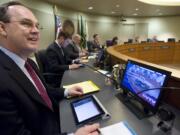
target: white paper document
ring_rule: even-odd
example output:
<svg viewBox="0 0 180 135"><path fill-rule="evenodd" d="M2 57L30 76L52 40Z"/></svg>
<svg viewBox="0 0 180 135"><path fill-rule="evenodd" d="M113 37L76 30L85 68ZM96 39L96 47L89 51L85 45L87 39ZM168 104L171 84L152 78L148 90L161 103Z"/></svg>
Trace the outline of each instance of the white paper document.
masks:
<svg viewBox="0 0 180 135"><path fill-rule="evenodd" d="M99 72L105 75L108 73L109 73L109 71L98 69L100 70L96 70Z"/></svg>
<svg viewBox="0 0 180 135"><path fill-rule="evenodd" d="M133 129L129 127L129 125L125 122L120 122L115 124L114 124L100 129L100 130L102 134L103 135L137 135Z"/></svg>

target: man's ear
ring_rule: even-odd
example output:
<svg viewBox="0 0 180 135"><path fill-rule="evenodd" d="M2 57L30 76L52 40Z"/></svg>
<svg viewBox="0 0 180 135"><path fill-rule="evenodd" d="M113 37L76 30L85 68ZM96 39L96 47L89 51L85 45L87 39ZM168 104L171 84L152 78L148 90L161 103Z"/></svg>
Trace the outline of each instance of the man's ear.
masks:
<svg viewBox="0 0 180 135"><path fill-rule="evenodd" d="M0 21L0 35L5 37L6 36L7 36L6 30L5 29L4 22Z"/></svg>

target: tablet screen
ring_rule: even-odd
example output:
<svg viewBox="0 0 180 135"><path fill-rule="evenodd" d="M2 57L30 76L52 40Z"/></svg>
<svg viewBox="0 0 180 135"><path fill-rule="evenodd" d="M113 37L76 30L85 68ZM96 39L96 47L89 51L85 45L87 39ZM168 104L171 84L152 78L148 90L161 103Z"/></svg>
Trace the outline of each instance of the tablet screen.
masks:
<svg viewBox="0 0 180 135"><path fill-rule="evenodd" d="M92 96L90 96L85 98L84 98L73 102L72 105L73 112L74 112L77 124L79 124L83 122L83 123L90 120L98 117L102 115L100 114L103 114L103 111L102 110L96 101Z"/></svg>

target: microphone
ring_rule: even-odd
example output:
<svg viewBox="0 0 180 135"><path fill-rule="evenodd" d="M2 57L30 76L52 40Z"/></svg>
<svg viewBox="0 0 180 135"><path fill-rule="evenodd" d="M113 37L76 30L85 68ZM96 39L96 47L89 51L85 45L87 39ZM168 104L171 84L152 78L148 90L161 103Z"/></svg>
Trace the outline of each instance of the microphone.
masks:
<svg viewBox="0 0 180 135"><path fill-rule="evenodd" d="M105 74L104 74L93 67L87 64L81 63L82 64L85 66L86 66L91 69L101 74L101 75L106 77L114 82L116 87L119 87L116 85L118 85L115 79Z"/></svg>
<svg viewBox="0 0 180 135"><path fill-rule="evenodd" d="M141 91L136 93L137 95L141 95L140 94L145 92L148 91L156 90L165 89L178 90L180 90L180 87L156 87L158 88L153 88L145 89Z"/></svg>
<svg viewBox="0 0 180 135"><path fill-rule="evenodd" d="M160 120L157 125L158 128L162 130L162 131L166 133L171 132L171 131L173 127L176 116L172 111L166 108L162 107L160 108L159 108L156 114ZM180 90L180 87L161 87L157 88L152 88L144 90L141 91L136 93L138 95L147 91L156 90L167 89L176 90Z"/></svg>

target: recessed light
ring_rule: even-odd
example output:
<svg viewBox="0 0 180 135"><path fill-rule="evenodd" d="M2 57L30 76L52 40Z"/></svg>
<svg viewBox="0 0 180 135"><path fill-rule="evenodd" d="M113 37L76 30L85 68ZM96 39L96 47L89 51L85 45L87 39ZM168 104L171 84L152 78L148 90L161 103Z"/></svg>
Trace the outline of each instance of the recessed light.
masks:
<svg viewBox="0 0 180 135"><path fill-rule="evenodd" d="M180 0L139 0L137 1L143 2L148 4L157 5L171 6L179 6L180 4Z"/></svg>
<svg viewBox="0 0 180 135"><path fill-rule="evenodd" d="M90 6L90 7L87 8L90 10L92 10L94 8Z"/></svg>
<svg viewBox="0 0 180 135"><path fill-rule="evenodd" d="M121 5L116 5L117 8L121 7L119 6Z"/></svg>
<svg viewBox="0 0 180 135"><path fill-rule="evenodd" d="M135 10L138 11L140 9L136 8Z"/></svg>
<svg viewBox="0 0 180 135"><path fill-rule="evenodd" d="M139 14L135 13L132 15L136 16Z"/></svg>

